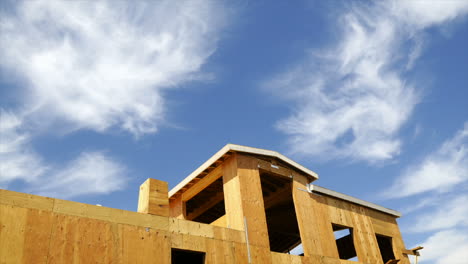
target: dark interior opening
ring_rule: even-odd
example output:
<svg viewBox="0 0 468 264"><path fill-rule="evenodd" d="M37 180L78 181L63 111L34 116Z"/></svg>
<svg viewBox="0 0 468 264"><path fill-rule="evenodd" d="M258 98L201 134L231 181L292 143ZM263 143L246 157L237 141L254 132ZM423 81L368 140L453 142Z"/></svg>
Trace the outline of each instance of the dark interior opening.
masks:
<svg viewBox="0 0 468 264"><path fill-rule="evenodd" d="M351 260L358 260L354 244L353 237L353 232L352 228L333 224L332 225L336 241L336 243L340 259Z"/></svg>
<svg viewBox="0 0 468 264"><path fill-rule="evenodd" d="M392 238L390 237L376 234L376 236L378 244L382 257L383 262L386 263L387 263L387 261L395 259L395 257L392 245Z"/></svg>
<svg viewBox="0 0 468 264"><path fill-rule="evenodd" d="M283 253L287 253L299 255L304 253L297 250L291 251L301 244L301 240L292 194L292 179L287 177L275 175L271 173L265 173L261 172L261 182L268 232L271 251Z"/></svg>
<svg viewBox="0 0 468 264"><path fill-rule="evenodd" d="M223 188L223 180L221 176L220 178L215 181L193 197L185 203L186 219L207 224L211 223L226 214L225 213L224 195Z"/></svg>
<svg viewBox="0 0 468 264"><path fill-rule="evenodd" d="M205 252L190 251L188 250L174 249L174 247L171 251L171 263L174 264L184 264L188 263L195 264L203 264L205 261Z"/></svg>

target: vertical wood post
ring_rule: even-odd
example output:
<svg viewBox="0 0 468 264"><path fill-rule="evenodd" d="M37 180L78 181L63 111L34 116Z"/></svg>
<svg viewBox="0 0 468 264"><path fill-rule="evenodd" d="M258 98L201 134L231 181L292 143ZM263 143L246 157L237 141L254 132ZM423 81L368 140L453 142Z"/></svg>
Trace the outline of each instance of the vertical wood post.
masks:
<svg viewBox="0 0 468 264"><path fill-rule="evenodd" d="M164 216L169 216L169 210L168 187L168 183L154 179L148 178L140 187L138 207L138 212L143 213Z"/></svg>
<svg viewBox="0 0 468 264"><path fill-rule="evenodd" d="M235 153L223 164L223 183L226 213L226 225L230 228L246 231L248 239L249 250L252 257L252 263L271 263L271 257L268 233L261 183L257 160L241 154Z"/></svg>

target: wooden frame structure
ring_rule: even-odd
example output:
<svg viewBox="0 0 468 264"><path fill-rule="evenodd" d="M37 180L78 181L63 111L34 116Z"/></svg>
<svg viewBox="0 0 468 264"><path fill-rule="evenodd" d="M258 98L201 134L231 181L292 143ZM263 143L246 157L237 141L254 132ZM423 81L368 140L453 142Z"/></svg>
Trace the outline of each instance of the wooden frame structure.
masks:
<svg viewBox="0 0 468 264"><path fill-rule="evenodd" d="M328 264L363 263L376 264L397 263L409 264L408 254L420 254L405 247L396 220L400 216L398 212L310 184L319 178L317 174L276 152L236 145L228 144L168 193L167 183L149 178L140 188L138 212L133 212L20 193L0 189L0 263L171 263L171 252L178 250L203 253L204 263L307 263ZM290 250L302 243L303 255L288 255ZM334 232L348 228L349 234L336 240ZM353 257L355 261L343 259Z"/></svg>

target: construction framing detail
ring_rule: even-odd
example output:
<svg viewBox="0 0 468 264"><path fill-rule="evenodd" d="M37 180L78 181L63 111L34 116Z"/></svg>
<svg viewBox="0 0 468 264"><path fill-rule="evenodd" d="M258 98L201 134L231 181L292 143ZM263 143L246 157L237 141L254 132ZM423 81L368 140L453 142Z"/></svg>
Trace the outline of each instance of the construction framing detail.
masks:
<svg viewBox="0 0 468 264"><path fill-rule="evenodd" d="M236 145L228 144L168 193L167 183L154 179L149 179L141 185L137 212L133 212L32 195L0 189L0 263L182 263L188 259L201 263L322 263L370 263L375 264L396 263L409 264L408 254L420 254L415 250L409 250L405 248L396 219L402 215L398 212L311 184L319 178L317 174L276 152ZM304 250L295 255L289 253L298 246Z"/></svg>

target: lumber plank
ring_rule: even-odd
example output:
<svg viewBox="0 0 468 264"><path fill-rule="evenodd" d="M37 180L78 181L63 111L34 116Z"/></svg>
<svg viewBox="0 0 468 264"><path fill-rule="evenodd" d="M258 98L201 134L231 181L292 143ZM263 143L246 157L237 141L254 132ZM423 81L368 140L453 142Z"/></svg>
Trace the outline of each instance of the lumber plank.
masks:
<svg viewBox="0 0 468 264"><path fill-rule="evenodd" d="M52 198L45 197L34 195L23 193L0 189L0 204L12 205L13 206L25 208L31 208L44 210L48 211L52 211L54 203L54 199Z"/></svg>
<svg viewBox="0 0 468 264"><path fill-rule="evenodd" d="M224 166L220 165L214 169L202 178L197 182L191 186L185 191L182 194L182 201L185 202L189 200L207 187L221 177L222 177L223 171L223 167Z"/></svg>

